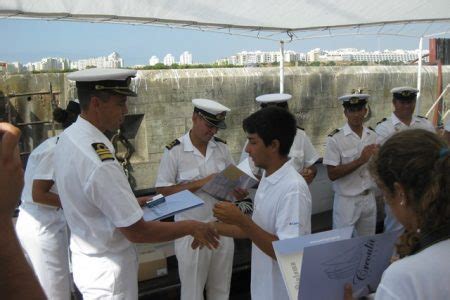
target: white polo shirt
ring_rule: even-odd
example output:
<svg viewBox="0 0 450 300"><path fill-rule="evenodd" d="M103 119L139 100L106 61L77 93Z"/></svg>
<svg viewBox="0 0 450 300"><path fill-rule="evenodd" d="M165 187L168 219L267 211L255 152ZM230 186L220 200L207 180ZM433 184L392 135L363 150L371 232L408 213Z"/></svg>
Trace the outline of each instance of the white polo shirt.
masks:
<svg viewBox="0 0 450 300"><path fill-rule="evenodd" d="M32 188L34 180L54 180L53 156L53 152L59 137L51 137L43 142L37 147L32 151L28 159L27 164L25 171L24 178L24 186L21 197L22 204L32 203L37 205L48 206L46 205L34 202L32 196ZM57 190L55 185L53 185L50 190L50 192L57 194Z"/></svg>
<svg viewBox="0 0 450 300"><path fill-rule="evenodd" d="M435 133L435 129L431 122L427 120L427 119L423 117L413 116L411 122L409 126L405 124L392 112L391 117L381 122L376 126L375 130L378 136L377 139L377 144L382 144L392 135L397 132L408 129L423 129Z"/></svg>
<svg viewBox="0 0 450 300"><path fill-rule="evenodd" d="M297 128L296 134L288 156L290 159L289 161L299 173L305 168L309 167L315 163L320 157L304 130ZM240 162L247 158L249 158L251 168L254 174L260 175L262 174L262 170L254 166L252 159L249 156L245 149L248 143L248 139L244 146L243 150L241 154Z"/></svg>
<svg viewBox="0 0 450 300"><path fill-rule="evenodd" d="M418 253L399 260L390 265L385 271L376 292L375 299L384 300L390 299L394 300L406 299L410 300L431 299L450 299L450 261L449 257L450 249L450 240L447 239L422 250Z"/></svg>
<svg viewBox="0 0 450 300"><path fill-rule="evenodd" d="M323 160L324 165L336 166L349 163L359 158L364 147L368 145L375 144L377 136L374 131L366 127L363 128L362 136L360 137L354 132L351 129L347 122L346 124L335 133L327 137L326 148ZM333 189L336 194L343 196L355 196L360 194L366 190L375 186L367 168L367 162L351 173L338 179L333 182Z"/></svg>
<svg viewBox="0 0 450 300"><path fill-rule="evenodd" d="M277 236L280 240L310 234L311 230L311 196L307 185L304 179L293 167L290 163L285 163L282 167L268 177L263 176L260 182L255 198L252 220L264 230ZM288 299L287 291L277 262L263 252L254 244L252 244L251 277L251 291L252 299L271 299L275 300Z"/></svg>
<svg viewBox="0 0 450 300"><path fill-rule="evenodd" d="M163 187L186 183L204 178L211 174L221 172L229 165L234 163L227 145L223 142L213 137L208 143L207 147L206 156L203 156L197 148L193 145L188 132L183 136L172 143L171 149L166 148L161 160L155 185L155 187ZM180 213L175 216L175 220L195 220L207 222L215 219L211 211L218 200L202 191L200 189L194 193L206 202L205 204L196 208Z"/></svg>
<svg viewBox="0 0 450 300"><path fill-rule="evenodd" d="M116 159L102 161L92 145L96 143L103 143L114 156L114 148L106 136L94 126L80 116L75 123L65 130L60 136L54 155L55 176L61 201L67 221L71 230L71 240L70 247L72 252L88 255L96 255L109 252L119 253L132 245L118 229L118 227L127 227L142 219L143 213L133 193L122 168Z"/></svg>

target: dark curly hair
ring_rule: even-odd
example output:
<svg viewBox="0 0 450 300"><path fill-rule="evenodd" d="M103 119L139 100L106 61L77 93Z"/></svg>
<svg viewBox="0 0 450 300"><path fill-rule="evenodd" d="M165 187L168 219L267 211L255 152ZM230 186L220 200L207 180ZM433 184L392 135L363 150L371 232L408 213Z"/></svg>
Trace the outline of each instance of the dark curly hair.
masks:
<svg viewBox="0 0 450 300"><path fill-rule="evenodd" d="M419 250L421 240L444 226L448 226L450 221L450 157L447 144L436 134L420 129L402 131L394 135L386 141L370 164L371 173L377 182L387 193L395 194L394 183L400 183L405 190L406 204L416 215L418 229L413 232L406 230L400 238L397 248L398 254L402 257L409 255Z"/></svg>
<svg viewBox="0 0 450 300"><path fill-rule="evenodd" d="M80 108L79 104L73 101L70 101L67 107L67 109L63 109L59 107L56 108L53 112L53 120L57 122L62 124L63 128L65 129L75 122L77 118L80 113Z"/></svg>

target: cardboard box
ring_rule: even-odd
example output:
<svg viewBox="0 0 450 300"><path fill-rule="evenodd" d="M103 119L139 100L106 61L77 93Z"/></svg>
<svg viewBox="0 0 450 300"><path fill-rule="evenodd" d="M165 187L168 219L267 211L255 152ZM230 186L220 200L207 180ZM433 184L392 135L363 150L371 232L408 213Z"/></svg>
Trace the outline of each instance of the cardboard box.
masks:
<svg viewBox="0 0 450 300"><path fill-rule="evenodd" d="M139 263L138 280L141 281L147 280L158 277L163 276L168 274L167 261L162 251L156 249L149 244L138 245Z"/></svg>

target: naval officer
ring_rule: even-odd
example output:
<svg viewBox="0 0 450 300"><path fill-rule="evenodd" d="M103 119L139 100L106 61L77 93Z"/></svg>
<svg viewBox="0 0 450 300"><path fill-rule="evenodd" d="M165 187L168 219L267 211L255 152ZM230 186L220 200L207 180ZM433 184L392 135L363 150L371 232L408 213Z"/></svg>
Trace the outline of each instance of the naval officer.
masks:
<svg viewBox="0 0 450 300"><path fill-rule="evenodd" d="M138 299L137 275L138 267L137 253L132 243L159 242L171 240L188 235L199 237L202 243L210 247L217 247L216 235L206 223L187 220L173 223L161 222L147 222L143 220L143 212L134 196L123 170L114 155L114 148L104 132L118 130L127 112L127 96L138 96L129 87L130 81L137 71L121 69L89 69L69 74L68 79L76 81L77 90L81 108L81 114L77 121L61 135L54 154L55 176L62 205L71 233L70 246L72 253L72 261L74 280L84 299Z"/></svg>
<svg viewBox="0 0 450 300"><path fill-rule="evenodd" d="M362 236L375 234L376 220L376 204L373 189L373 182L369 174L367 167L367 163L371 157L375 154L378 148L376 144L376 134L374 130L363 125L364 119L367 112L366 106L369 96L368 94L351 94L340 97L338 101L342 101L347 122L342 128L334 130L327 138L325 153L323 159L323 164L327 166L328 177L333 181L334 198L333 211L333 228L340 228L350 226L354 226L356 235Z"/></svg>
<svg viewBox="0 0 450 300"><path fill-rule="evenodd" d="M409 129L423 129L434 133L435 129L431 122L430 122L424 117L414 115L414 112L416 103L417 93L420 91L411 87L396 87L391 90L394 109L390 117L382 119L377 125L375 129L377 134L377 143L382 144L392 135L397 132ZM384 230L389 232L403 229L403 227L396 219L393 215L388 205L385 205L385 211Z"/></svg>
<svg viewBox="0 0 450 300"><path fill-rule="evenodd" d="M192 219L204 222L214 221L212 210L214 206L219 200L201 191L201 187L206 183L217 173L234 163L227 145L225 141L215 136L219 129L226 129L225 118L230 109L214 100L204 99L193 99L192 103L194 107L192 117L192 129L181 137L176 139L166 147L160 165L155 186L158 192L167 195L185 189L189 189L205 201L203 206L185 212L175 216L175 220L181 220ZM203 299L203 292L206 288L206 299L227 300L229 296L234 248L234 240L228 237L221 237L218 249L191 249L193 238L187 236L175 241L175 253L177 257L181 286L181 299L192 300Z"/></svg>

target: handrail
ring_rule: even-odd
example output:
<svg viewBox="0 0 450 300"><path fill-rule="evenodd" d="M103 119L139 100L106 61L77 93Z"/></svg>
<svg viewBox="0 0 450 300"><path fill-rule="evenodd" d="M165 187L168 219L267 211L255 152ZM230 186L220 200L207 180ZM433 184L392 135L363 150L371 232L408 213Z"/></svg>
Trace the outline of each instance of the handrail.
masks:
<svg viewBox="0 0 450 300"><path fill-rule="evenodd" d="M428 116L433 110L441 99L446 93L450 87L450 84L447 84L447 85L443 91L437 99L433 104L425 115L425 117L429 117Z"/></svg>

